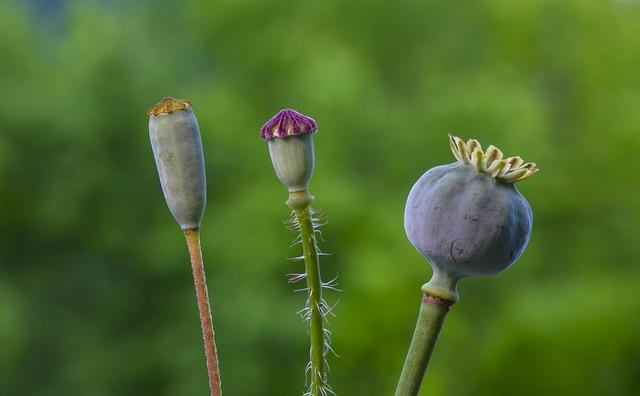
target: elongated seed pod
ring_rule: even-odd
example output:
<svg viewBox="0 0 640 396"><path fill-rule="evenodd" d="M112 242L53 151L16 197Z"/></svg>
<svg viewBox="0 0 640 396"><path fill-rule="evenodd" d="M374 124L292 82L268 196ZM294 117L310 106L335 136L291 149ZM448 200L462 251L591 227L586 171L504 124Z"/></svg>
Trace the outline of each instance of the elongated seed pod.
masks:
<svg viewBox="0 0 640 396"><path fill-rule="evenodd" d="M149 119L149 133L154 156L164 196L171 213L183 230L199 228L205 207L206 197L206 182L202 144L198 124L189 101L167 97L148 111Z"/></svg>

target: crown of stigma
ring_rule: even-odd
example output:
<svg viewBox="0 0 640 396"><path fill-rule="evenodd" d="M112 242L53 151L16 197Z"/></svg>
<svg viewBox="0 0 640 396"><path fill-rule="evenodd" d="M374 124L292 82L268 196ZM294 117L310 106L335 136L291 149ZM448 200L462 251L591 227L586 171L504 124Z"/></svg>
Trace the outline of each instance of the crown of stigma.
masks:
<svg viewBox="0 0 640 396"><path fill-rule="evenodd" d="M177 99L173 97L165 97L162 101L151 107L147 112L148 115L153 116L158 116L164 114L168 114L173 112L177 110L183 110L188 109L192 107L191 101L183 99Z"/></svg>
<svg viewBox="0 0 640 396"><path fill-rule="evenodd" d="M473 165L477 171L487 173L496 179L506 183L513 183L524 180L530 177L539 170L534 162L525 163L520 156L509 157L503 160L503 152L491 144L484 152L480 143L475 139L470 139L466 142L455 136L449 135L451 148L454 155L458 162L464 165Z"/></svg>
<svg viewBox="0 0 640 396"><path fill-rule="evenodd" d="M261 135L262 139L267 140L273 139L274 137L281 138L303 134L315 133L317 130L317 125L314 119L304 115L292 109L284 109L280 111L266 123L261 128Z"/></svg>

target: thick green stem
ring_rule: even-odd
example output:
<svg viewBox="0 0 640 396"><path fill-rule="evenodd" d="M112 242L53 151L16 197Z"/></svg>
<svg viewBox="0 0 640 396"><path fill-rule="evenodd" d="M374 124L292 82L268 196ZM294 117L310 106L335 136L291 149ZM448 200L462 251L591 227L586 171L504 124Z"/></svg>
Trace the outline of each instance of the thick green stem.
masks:
<svg viewBox="0 0 640 396"><path fill-rule="evenodd" d="M323 317L321 309L322 297L322 288L318 248L316 243L314 226L309 205L311 198L304 202L293 202L291 200L287 202L294 210L295 216L299 226L302 240L306 276L308 291L308 296L310 347L310 365L309 369L310 381L309 396L323 396L323 390L326 386L325 347L325 339Z"/></svg>
<svg viewBox="0 0 640 396"><path fill-rule="evenodd" d="M396 389L395 396L414 396L418 395L429 360L448 311L453 302L437 297L426 294L424 294L416 326L402 372Z"/></svg>

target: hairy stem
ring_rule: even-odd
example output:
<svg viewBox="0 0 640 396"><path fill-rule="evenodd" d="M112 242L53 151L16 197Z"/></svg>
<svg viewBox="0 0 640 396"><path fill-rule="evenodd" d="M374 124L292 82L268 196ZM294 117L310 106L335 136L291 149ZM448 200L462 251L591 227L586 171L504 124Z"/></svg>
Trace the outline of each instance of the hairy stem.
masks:
<svg viewBox="0 0 640 396"><path fill-rule="evenodd" d="M294 209L295 216L300 228L304 258L308 292L309 325L310 341L310 388L309 392L310 396L320 396L324 395L324 389L326 385L326 370L324 357L325 351L325 336L323 326L323 315L321 310L322 294L322 288L319 261L319 254L314 233L314 227L309 206Z"/></svg>
<svg viewBox="0 0 640 396"><path fill-rule="evenodd" d="M214 333L205 274L200 243L200 234L199 229L186 229L184 233L188 246L191 262L200 320L203 336L211 396L222 396L216 346L214 337Z"/></svg>
<svg viewBox="0 0 640 396"><path fill-rule="evenodd" d="M395 396L414 396L418 395L429 360L434 348L439 334L449 309L453 302L426 294L424 294L416 326L402 372L396 389Z"/></svg>

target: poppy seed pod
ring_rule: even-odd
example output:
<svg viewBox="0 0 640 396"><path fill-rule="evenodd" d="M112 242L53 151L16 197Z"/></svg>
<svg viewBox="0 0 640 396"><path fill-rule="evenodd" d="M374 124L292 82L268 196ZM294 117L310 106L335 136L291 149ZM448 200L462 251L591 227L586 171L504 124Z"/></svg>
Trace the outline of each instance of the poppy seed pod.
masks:
<svg viewBox="0 0 640 396"><path fill-rule="evenodd" d="M283 109L261 127L261 137L268 142L269 153L278 179L287 187L290 193L306 191L314 168L314 152L312 134L318 130L315 120L291 109Z"/></svg>
<svg viewBox="0 0 640 396"><path fill-rule="evenodd" d="M183 230L199 228L205 207L206 195L206 183L203 152L198 124L189 101L168 97L148 110L149 120L149 131L151 143L160 180L165 199L172 214Z"/></svg>
<svg viewBox="0 0 640 396"><path fill-rule="evenodd" d="M470 275L492 275L509 267L519 258L528 243L532 227L532 212L528 203L515 187L514 183L528 178L539 170L533 162L524 164L520 157L503 158L502 152L493 145L483 152L479 141L472 139L466 142L450 135L451 148L458 162L430 169L417 181L411 190L406 204L404 220L406 234L413 245L431 264L434 270L433 279L422 289L427 293L455 302L457 298L456 285L460 278Z"/></svg>

